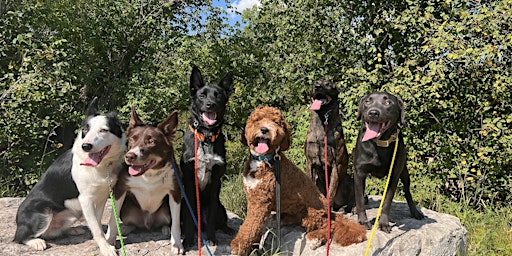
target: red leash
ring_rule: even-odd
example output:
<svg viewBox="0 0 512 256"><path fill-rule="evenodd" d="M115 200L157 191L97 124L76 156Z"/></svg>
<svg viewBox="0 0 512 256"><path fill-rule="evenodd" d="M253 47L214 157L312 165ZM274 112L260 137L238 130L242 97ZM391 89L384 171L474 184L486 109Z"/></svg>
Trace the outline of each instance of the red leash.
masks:
<svg viewBox="0 0 512 256"><path fill-rule="evenodd" d="M194 156L195 158L194 167L196 191L196 195L197 215L197 231L198 255L201 256L201 222L200 201L199 189L198 180L198 146L197 129L194 134Z"/></svg>
<svg viewBox="0 0 512 256"><path fill-rule="evenodd" d="M327 210L327 221L328 219L327 226L327 235L326 254L327 256L329 255L331 235L331 217L330 202L330 198L328 168L328 145L327 140L328 134L327 136L328 128L327 116L326 114L326 119L324 123L324 133L325 131L324 140L324 155L325 163L324 161L325 179L326 190Z"/></svg>

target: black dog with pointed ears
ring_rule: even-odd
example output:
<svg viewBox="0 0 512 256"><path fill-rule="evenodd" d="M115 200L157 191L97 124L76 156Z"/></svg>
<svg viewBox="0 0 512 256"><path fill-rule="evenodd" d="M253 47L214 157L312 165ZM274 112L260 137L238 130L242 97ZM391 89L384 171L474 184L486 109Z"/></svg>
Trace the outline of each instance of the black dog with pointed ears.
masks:
<svg viewBox="0 0 512 256"><path fill-rule="evenodd" d="M189 127L186 129L180 166L183 173L183 181L187 198L191 204L195 215L197 216L195 181L194 173L195 163L195 139L198 139L197 159L198 157L198 184L200 191L200 201L202 225L206 231L206 239L208 243L214 245L218 243L215 232L218 228L231 235L234 231L227 226L227 215L225 207L221 203L219 197L221 186L221 179L226 169L226 159L225 138L221 130L224 123L224 117L228 100L233 88L233 75L231 71L225 74L218 85L205 85L200 71L197 67L193 67L189 86L191 101ZM187 207L182 207L184 239L183 244L186 248L195 245L194 238L197 230Z"/></svg>

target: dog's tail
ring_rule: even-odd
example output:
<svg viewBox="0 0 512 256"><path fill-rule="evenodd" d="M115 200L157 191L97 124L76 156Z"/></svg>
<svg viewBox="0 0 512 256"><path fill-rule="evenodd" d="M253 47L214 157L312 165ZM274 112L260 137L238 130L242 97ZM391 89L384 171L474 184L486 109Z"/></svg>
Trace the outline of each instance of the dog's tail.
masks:
<svg viewBox="0 0 512 256"><path fill-rule="evenodd" d="M339 213L336 213L335 217L331 224L332 226L332 241L342 246L347 246L353 244L362 242L367 240L366 235L366 228L359 224L349 220L345 218L343 214Z"/></svg>

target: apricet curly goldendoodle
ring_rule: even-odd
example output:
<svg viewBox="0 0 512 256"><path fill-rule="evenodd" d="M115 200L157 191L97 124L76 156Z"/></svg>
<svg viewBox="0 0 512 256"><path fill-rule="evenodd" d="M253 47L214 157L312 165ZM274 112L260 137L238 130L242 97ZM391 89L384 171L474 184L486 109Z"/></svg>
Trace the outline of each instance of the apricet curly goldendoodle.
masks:
<svg viewBox="0 0 512 256"><path fill-rule="evenodd" d="M312 241L311 246L315 248L327 242L327 202L316 186L307 175L282 154L291 146L291 128L277 108L261 106L252 112L248 119L242 138L242 143L250 148L250 157L246 160L243 176L244 186L248 202L248 211L247 216L239 231L230 244L233 254L246 255L250 250L252 245L260 239L263 229L269 218L272 210L276 210L276 191L273 159L276 154L280 155L281 177L281 217L283 225L298 224L306 228L307 239ZM331 228L333 241L343 246L361 242L366 240L366 229L362 226L347 219L340 213L333 213L331 217Z"/></svg>

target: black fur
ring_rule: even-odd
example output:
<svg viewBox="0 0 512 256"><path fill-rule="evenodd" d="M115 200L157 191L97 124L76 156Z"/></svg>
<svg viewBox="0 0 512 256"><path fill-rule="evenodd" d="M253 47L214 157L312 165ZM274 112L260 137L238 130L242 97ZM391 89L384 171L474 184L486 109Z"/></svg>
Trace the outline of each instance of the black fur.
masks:
<svg viewBox="0 0 512 256"><path fill-rule="evenodd" d="M15 242L21 243L27 239L34 236L40 229L46 225L45 220L39 215L49 209L53 212L59 212L64 210L64 200L77 198L79 193L75 183L72 178L71 174L72 160L73 155L70 149L56 159L48 169L41 177L39 181L33 188L29 194L19 207L16 217L17 228L14 239Z"/></svg>
<svg viewBox="0 0 512 256"><path fill-rule="evenodd" d="M364 194L366 177L370 174L374 177L383 178L387 176L389 171L395 145L397 142L391 142L388 147L379 146L372 140L361 141L367 131L366 122L378 122L389 121L390 125L381 135L378 140L387 140L399 129L399 125L405 121L403 103L401 99L393 95L386 93L373 93L362 98L359 107L357 119L362 119L362 124L353 153L354 161L354 187L356 204L356 208L359 223L365 225L369 229L372 227L367 218L364 205ZM398 185L398 181L402 180L404 192L410 210L411 216L417 219L421 219L425 216L415 207L410 191L410 179L406 163L406 150L401 130L398 134L399 143L387 193L384 202L381 216L379 220L379 226L381 230L389 233L392 229L389 225L389 216L391 204Z"/></svg>
<svg viewBox="0 0 512 256"><path fill-rule="evenodd" d="M232 90L233 82L233 77L232 72L228 72L221 80L218 85L205 85L200 70L194 66L190 79L190 93L192 101L190 109L190 117L189 124L205 137L204 141L198 141L198 148L205 154L216 155L223 159L223 163L217 163L210 168L211 175L207 184L200 192L201 211L202 221L202 231L206 230L206 240L211 244L217 244L217 239L215 233L216 229L221 229L229 233L233 233L233 230L227 227L227 216L225 208L221 203L219 197L221 186L221 179L225 172L226 168L225 161L226 157L225 142L225 138L221 130L224 120L224 116L227 102ZM197 217L194 169L194 134L191 130L187 128L184 137L183 150L180 165L183 175L183 181L187 197L193 208L195 214ZM193 246L196 242L195 237L197 230L187 207L182 207L184 239L183 244L185 248ZM214 124L209 124L203 120L203 112L216 112L216 120ZM208 159L200 159L203 161L211 161ZM212 143L212 137L216 137L214 141Z"/></svg>

